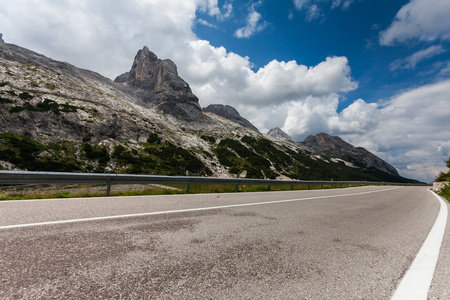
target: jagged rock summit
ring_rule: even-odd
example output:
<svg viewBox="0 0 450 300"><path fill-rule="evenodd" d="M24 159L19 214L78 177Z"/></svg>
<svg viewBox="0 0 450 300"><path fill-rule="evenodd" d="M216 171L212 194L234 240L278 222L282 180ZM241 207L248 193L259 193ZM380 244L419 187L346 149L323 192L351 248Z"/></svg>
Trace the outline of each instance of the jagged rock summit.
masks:
<svg viewBox="0 0 450 300"><path fill-rule="evenodd" d="M314 136L310 135L301 144L305 145L311 152L315 153L324 154L332 157L336 157L353 164L358 167L367 168L374 168L395 176L399 176L398 171L392 166L380 158L365 149L361 147L356 147L344 141L339 137L335 136L331 136L325 133L320 133Z"/></svg>
<svg viewBox="0 0 450 300"><path fill-rule="evenodd" d="M234 122L239 124L244 127L248 128L258 133L260 133L258 129L249 121L241 116L237 110L231 106L227 105L217 104L212 104L202 110L205 112L210 112Z"/></svg>
<svg viewBox="0 0 450 300"><path fill-rule="evenodd" d="M204 121L205 118L198 103L198 98L193 94L191 89L187 83L178 75L177 68L174 62L168 59L162 60L145 46L136 55L130 71L117 77L114 82L123 83L134 90L143 103L156 108L162 114L169 115L188 122L199 121Z"/></svg>
<svg viewBox="0 0 450 300"><path fill-rule="evenodd" d="M290 136L278 127L275 128L270 130L267 134L267 135L272 137L286 140L294 142L296 141Z"/></svg>

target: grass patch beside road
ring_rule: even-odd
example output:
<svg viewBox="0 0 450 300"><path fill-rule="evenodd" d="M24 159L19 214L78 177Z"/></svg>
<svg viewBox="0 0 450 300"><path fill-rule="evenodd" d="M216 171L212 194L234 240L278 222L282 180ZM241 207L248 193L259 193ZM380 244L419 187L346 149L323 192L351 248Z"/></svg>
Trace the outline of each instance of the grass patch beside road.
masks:
<svg viewBox="0 0 450 300"><path fill-rule="evenodd" d="M446 186L448 187L443 188L440 193L441 196L445 198L449 201L450 201L450 186Z"/></svg>
<svg viewBox="0 0 450 300"><path fill-rule="evenodd" d="M40 199L73 198L106 197L106 185L75 185L59 187L47 185L11 186L0 187L0 201L5 200L23 200ZM132 188L133 185L112 185L111 188L110 196L126 196L159 195L186 194L186 185L137 185ZM291 185L273 185L269 187L268 185L238 185L237 190L235 185L222 185L190 184L189 190L189 194L214 193L251 192L278 191L287 191L292 190ZM313 185L309 186L301 185L294 185L293 190L324 189L332 188L332 185ZM339 185L335 185L334 188L339 188Z"/></svg>

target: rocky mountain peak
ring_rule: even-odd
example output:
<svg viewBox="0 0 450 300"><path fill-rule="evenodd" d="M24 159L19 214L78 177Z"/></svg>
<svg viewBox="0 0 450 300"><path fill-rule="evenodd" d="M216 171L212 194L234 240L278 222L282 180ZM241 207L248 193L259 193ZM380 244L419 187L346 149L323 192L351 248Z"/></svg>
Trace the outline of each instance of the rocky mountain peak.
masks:
<svg viewBox="0 0 450 300"><path fill-rule="evenodd" d="M157 55L150 51L145 45L144 48L138 51L136 55L131 69L127 81L128 81L128 85L137 88L147 89L154 90L156 85L156 81L152 78L154 77L155 65L158 61ZM159 67L157 71L162 71Z"/></svg>
<svg viewBox="0 0 450 300"><path fill-rule="evenodd" d="M160 113L174 117L179 120L190 122L197 121L204 121L204 117L198 102L198 98L193 94L191 89L187 83L178 75L177 68L174 62L170 60L161 60L145 46L138 51L128 75L124 74L118 76L114 81L123 83L134 90L143 104L156 107Z"/></svg>
<svg viewBox="0 0 450 300"><path fill-rule="evenodd" d="M2 37L4 36L2 35L4 34L0 33L0 43L4 43L4 41Z"/></svg>
<svg viewBox="0 0 450 300"><path fill-rule="evenodd" d="M233 107L228 105L216 104L212 104L202 110L205 112L210 112L234 122L239 124L244 127L248 128L258 133L260 133L258 129L249 121L241 116L237 110Z"/></svg>
<svg viewBox="0 0 450 300"><path fill-rule="evenodd" d="M267 134L269 136L286 140L291 141L295 141L294 139L278 127L275 128L270 130Z"/></svg>

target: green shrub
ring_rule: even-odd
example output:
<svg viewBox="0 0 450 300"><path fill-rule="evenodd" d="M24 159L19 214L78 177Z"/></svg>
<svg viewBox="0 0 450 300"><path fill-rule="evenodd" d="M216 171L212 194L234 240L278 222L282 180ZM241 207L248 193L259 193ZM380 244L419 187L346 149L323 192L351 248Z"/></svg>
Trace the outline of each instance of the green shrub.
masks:
<svg viewBox="0 0 450 300"><path fill-rule="evenodd" d="M226 148L220 147L218 147L213 150L214 153L217 157L221 165L229 167L232 167L236 165L235 161L238 160L236 156L231 151Z"/></svg>
<svg viewBox="0 0 450 300"><path fill-rule="evenodd" d="M151 133L148 139L147 140L148 143L153 144L160 144L161 140L161 138L155 133Z"/></svg>
<svg viewBox="0 0 450 300"><path fill-rule="evenodd" d="M243 144L236 140L230 139L224 139L219 143L218 147L224 147L234 150L240 157L245 158L255 155L255 153L243 145Z"/></svg>
<svg viewBox="0 0 450 300"><path fill-rule="evenodd" d="M105 147L93 147L89 144L85 143L84 145L83 143L82 149L85 153L86 157L91 160L97 160L99 164L99 165L103 166L107 164L109 162L110 158L108 152Z"/></svg>
<svg viewBox="0 0 450 300"><path fill-rule="evenodd" d="M38 103L34 106L28 102L25 102L22 106L18 106L14 107L9 111L12 113L16 113L20 112L24 110L30 111L41 112L51 111L55 114L59 116L61 112L75 112L79 109L84 109L82 108L70 105L68 103L64 104L58 104L58 103L54 101L49 99L45 99L44 101Z"/></svg>
<svg viewBox="0 0 450 300"><path fill-rule="evenodd" d="M7 98L0 97L0 104L10 104L15 102Z"/></svg>
<svg viewBox="0 0 450 300"><path fill-rule="evenodd" d="M19 94L19 98L23 100L30 100L34 98L35 97L31 95L27 92L23 92Z"/></svg>
<svg viewBox="0 0 450 300"><path fill-rule="evenodd" d="M212 136L210 136L202 135L201 138L207 142L213 144L217 143L216 142L216 138Z"/></svg>

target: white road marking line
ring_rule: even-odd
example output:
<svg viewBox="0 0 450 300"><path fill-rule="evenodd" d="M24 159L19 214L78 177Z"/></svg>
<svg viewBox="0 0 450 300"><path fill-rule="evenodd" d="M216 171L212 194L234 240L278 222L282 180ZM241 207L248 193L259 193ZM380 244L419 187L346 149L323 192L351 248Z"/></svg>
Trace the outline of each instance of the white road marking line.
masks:
<svg viewBox="0 0 450 300"><path fill-rule="evenodd" d="M186 209L141 213L120 215L75 219L53 221L23 224L0 226L0 230L3 229L8 229L28 227L48 225L63 224L79 222L95 221L104 220L124 218L157 215L176 213L199 211L239 207L262 205L282 203L301 201L343 197L350 196L354 196L388 191L400 188L401 187L393 187L393 188L349 194L335 195L313 197L294 199L289 199L272 201L262 202L247 203L227 205L217 206Z"/></svg>
<svg viewBox="0 0 450 300"><path fill-rule="evenodd" d="M426 300L431 282L433 278L435 268L437 263L442 242L444 236L448 214L447 206L441 197L440 197L430 190L440 203L440 211L436 220L426 239L410 267L401 281L391 300Z"/></svg>

